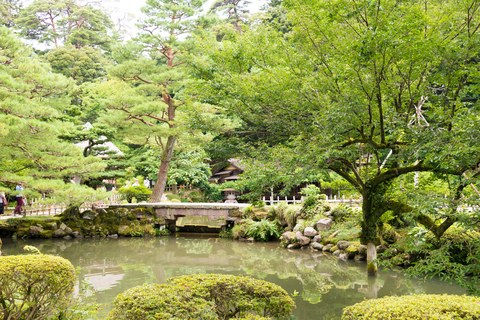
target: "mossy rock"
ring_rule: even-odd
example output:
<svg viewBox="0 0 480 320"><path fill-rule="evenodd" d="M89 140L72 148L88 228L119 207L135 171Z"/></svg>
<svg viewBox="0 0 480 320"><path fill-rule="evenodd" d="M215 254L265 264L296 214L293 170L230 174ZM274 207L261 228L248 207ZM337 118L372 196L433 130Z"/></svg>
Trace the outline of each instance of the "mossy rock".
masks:
<svg viewBox="0 0 480 320"><path fill-rule="evenodd" d="M47 239L51 239L53 237L54 231L50 230L45 230L40 233L40 238Z"/></svg>
<svg viewBox="0 0 480 320"><path fill-rule="evenodd" d="M344 309L342 316L342 320L356 320L363 319L376 320L385 319L408 320L435 319L480 319L480 298L474 297L451 295L430 295L422 294L420 295L411 295L398 297L394 296L385 297L380 299L366 300Z"/></svg>
<svg viewBox="0 0 480 320"><path fill-rule="evenodd" d="M345 251L349 259L353 259L359 252L357 247L353 245L350 245Z"/></svg>
<svg viewBox="0 0 480 320"><path fill-rule="evenodd" d="M336 251L339 250L337 246L338 245L334 245L330 250L331 254L332 253Z"/></svg>
<svg viewBox="0 0 480 320"><path fill-rule="evenodd" d="M235 209L234 210L230 210L230 215L231 217L235 217L242 218L243 214L242 211Z"/></svg>
<svg viewBox="0 0 480 320"><path fill-rule="evenodd" d="M29 227L27 228L19 228L17 232L17 237L19 238L23 238L24 236L28 237L29 235Z"/></svg>

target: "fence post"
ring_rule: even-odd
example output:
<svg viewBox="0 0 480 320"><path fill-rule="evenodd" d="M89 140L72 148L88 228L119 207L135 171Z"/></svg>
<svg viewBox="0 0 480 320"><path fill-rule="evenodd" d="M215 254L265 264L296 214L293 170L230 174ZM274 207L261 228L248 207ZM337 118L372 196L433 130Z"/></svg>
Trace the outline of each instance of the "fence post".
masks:
<svg viewBox="0 0 480 320"><path fill-rule="evenodd" d="M297 204L296 203L296 199L294 195L293 197L293 205Z"/></svg>
<svg viewBox="0 0 480 320"><path fill-rule="evenodd" d="M353 207L353 199L351 196L350 201L350 206Z"/></svg>

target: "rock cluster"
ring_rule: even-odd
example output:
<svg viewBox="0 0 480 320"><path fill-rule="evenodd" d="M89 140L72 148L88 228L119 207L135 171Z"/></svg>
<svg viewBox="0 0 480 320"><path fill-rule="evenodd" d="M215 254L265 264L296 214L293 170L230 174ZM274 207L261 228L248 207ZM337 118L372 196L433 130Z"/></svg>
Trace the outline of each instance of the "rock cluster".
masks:
<svg viewBox="0 0 480 320"><path fill-rule="evenodd" d="M305 227L302 233L302 221L298 222L297 223L292 232L288 231L284 233L281 237L282 244L288 249L300 249L309 248L312 250L330 254L344 260L353 259L360 261L366 260L367 252L367 245L362 245L354 244L348 241L342 240L338 241L334 240L338 233L338 231L332 233L326 237L322 237L318 232L324 232L330 230L334 223L332 219L327 217L320 220L315 224L315 228L311 227ZM382 245L377 247L377 252L381 253L385 251L387 247Z"/></svg>

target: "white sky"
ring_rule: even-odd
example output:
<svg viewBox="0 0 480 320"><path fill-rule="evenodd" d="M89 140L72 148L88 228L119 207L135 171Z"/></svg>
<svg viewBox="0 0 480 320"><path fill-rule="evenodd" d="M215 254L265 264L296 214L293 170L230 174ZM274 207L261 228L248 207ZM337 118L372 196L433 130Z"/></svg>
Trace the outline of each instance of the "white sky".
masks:
<svg viewBox="0 0 480 320"><path fill-rule="evenodd" d="M112 11L121 13L117 17L124 17L126 14L130 20L128 24L132 30L128 32L129 36L133 36L135 34L134 25L136 21L141 14L140 8L146 5L145 4L146 0L113 0L107 7L111 8ZM266 0L250 0L251 2L248 6L250 13L254 13L259 11L262 6L266 3ZM204 6L204 13L210 8L212 4L215 0L208 0Z"/></svg>

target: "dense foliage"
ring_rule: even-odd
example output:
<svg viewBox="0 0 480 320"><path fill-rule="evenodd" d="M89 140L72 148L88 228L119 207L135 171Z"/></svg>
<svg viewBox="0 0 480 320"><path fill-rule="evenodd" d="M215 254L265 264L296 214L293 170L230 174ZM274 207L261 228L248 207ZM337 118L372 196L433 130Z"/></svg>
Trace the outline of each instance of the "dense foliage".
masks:
<svg viewBox="0 0 480 320"><path fill-rule="evenodd" d="M379 299L369 300L356 304L350 307L345 308L342 316L342 320L372 319L372 320L389 319L397 319L402 320L419 319L480 319L480 306L479 299L475 297L458 296L450 295L412 295L397 297L393 296Z"/></svg>
<svg viewBox="0 0 480 320"><path fill-rule="evenodd" d="M167 280L175 285L145 285L133 288L118 296L115 301L115 307L110 314L108 319L181 319L230 319L235 318L258 319L266 318L289 319L295 305L293 301L283 289L271 283L246 277L240 277L228 275L209 274L207 275L196 275L176 277Z"/></svg>
<svg viewBox="0 0 480 320"><path fill-rule="evenodd" d="M63 307L73 290L75 282L75 269L69 261L63 258L47 255L21 255L19 256L4 256L0 257L0 311L4 319L22 319L29 320L47 318L55 313L57 308Z"/></svg>

